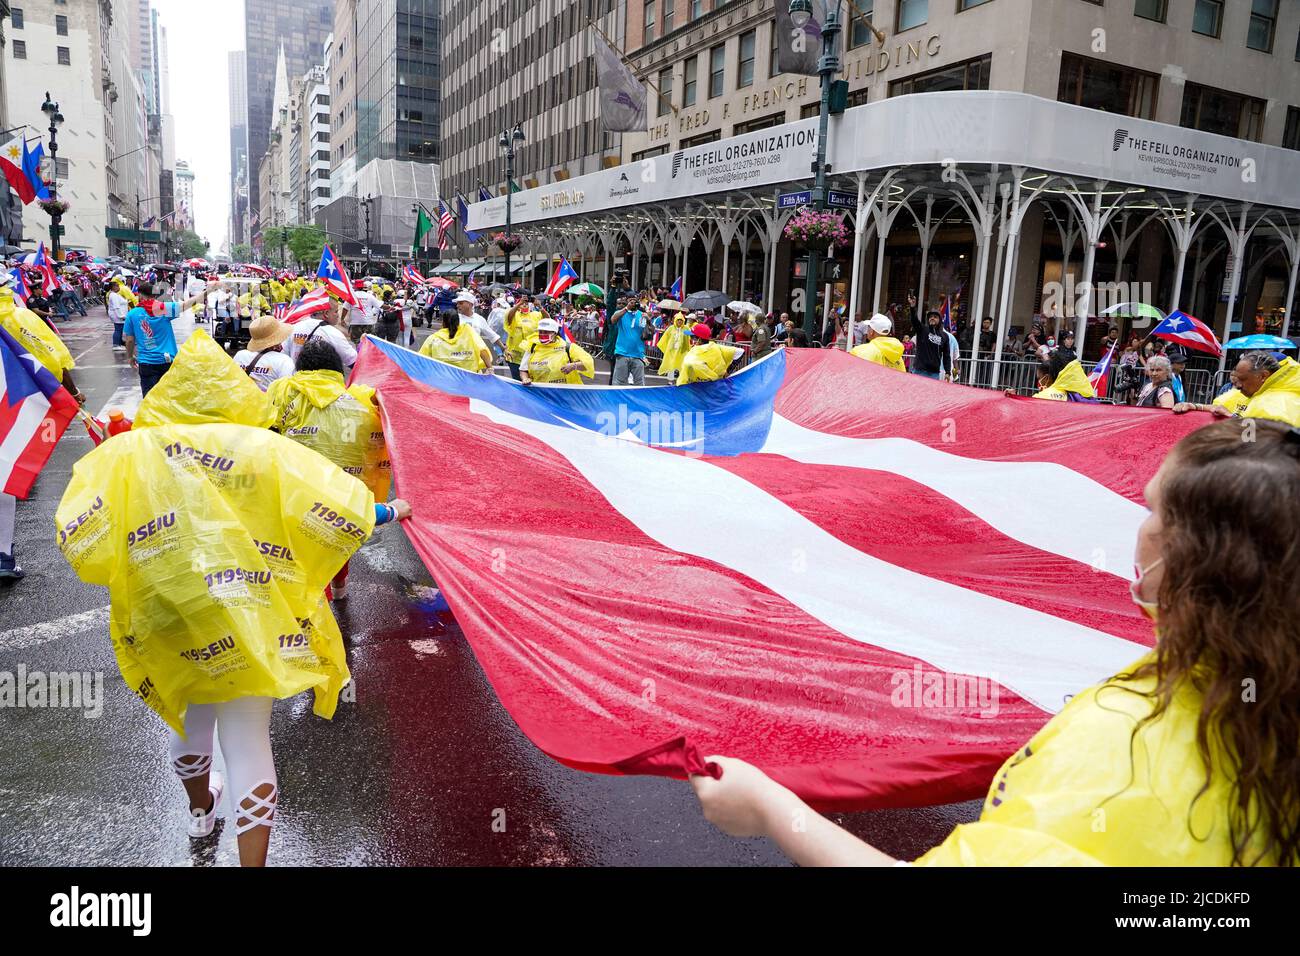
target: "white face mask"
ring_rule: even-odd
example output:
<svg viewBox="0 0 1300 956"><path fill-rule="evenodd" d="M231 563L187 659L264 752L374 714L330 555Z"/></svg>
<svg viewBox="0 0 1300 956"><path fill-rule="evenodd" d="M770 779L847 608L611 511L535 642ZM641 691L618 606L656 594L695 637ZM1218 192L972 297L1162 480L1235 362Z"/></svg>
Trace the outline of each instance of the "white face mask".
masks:
<svg viewBox="0 0 1300 956"><path fill-rule="evenodd" d="M1159 611L1159 603L1145 600L1140 593L1142 582L1148 574L1163 562L1163 558L1159 558L1144 569L1135 565L1136 577L1130 584L1129 588L1132 601L1153 621L1158 621Z"/></svg>

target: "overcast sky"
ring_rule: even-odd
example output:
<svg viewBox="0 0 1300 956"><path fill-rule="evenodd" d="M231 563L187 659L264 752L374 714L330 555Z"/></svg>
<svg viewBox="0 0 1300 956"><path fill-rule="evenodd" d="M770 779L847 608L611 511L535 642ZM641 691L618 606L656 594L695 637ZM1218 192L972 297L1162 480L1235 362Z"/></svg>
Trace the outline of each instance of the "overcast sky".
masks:
<svg viewBox="0 0 1300 956"><path fill-rule="evenodd" d="M171 111L175 121L177 158L188 162L195 174L196 232L211 243L211 254L217 254L227 237L229 208L229 134L228 53L244 48L243 21L243 0L210 0L202 4L189 0L151 0L168 35L171 100Z"/></svg>

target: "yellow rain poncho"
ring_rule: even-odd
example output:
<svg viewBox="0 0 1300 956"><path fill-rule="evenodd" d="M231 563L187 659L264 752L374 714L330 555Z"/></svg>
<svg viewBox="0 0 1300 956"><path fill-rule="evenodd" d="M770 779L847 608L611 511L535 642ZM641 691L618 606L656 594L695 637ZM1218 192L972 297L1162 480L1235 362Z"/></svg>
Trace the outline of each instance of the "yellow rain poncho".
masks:
<svg viewBox="0 0 1300 956"><path fill-rule="evenodd" d="M566 343L557 336L548 344L543 344L537 338L526 343L521 370L526 370L534 383L563 383L581 385L583 377L594 378L595 371L593 357L576 343ZM561 371L563 366L575 362L583 363L581 369L566 373Z"/></svg>
<svg viewBox="0 0 1300 956"><path fill-rule="evenodd" d="M903 360L904 346L899 340L891 336L881 335L853 348L850 353L859 358L893 369L906 372L906 366Z"/></svg>
<svg viewBox="0 0 1300 956"><path fill-rule="evenodd" d="M454 337L449 336L445 328L439 329L427 338L420 349L420 354L424 355L471 372L479 372L487 367L482 358L482 352L487 351L486 346L474 328L466 323L461 323Z"/></svg>
<svg viewBox="0 0 1300 956"><path fill-rule="evenodd" d="M691 348L690 340L684 329L685 321L679 314L674 319L672 323L664 328L657 343L663 357L659 367L659 374L664 375L672 371L679 371L684 358Z"/></svg>
<svg viewBox="0 0 1300 956"><path fill-rule="evenodd" d="M118 278L114 283L117 292L125 298L131 308L138 306L139 300L137 295L131 290L130 286Z"/></svg>
<svg viewBox="0 0 1300 956"><path fill-rule="evenodd" d="M27 309L18 306L11 292L6 289L0 291L0 325L37 359L47 369L61 382L65 372L75 368L75 362L67 347L59 337L39 316Z"/></svg>
<svg viewBox="0 0 1300 956"><path fill-rule="evenodd" d="M240 316L247 317L255 317L260 314L267 314L273 312L273 302L259 292L250 292L239 296L237 302Z"/></svg>
<svg viewBox="0 0 1300 956"><path fill-rule="evenodd" d="M1236 387L1216 397L1211 404L1221 406L1234 415L1239 415L1243 412L1250 400Z"/></svg>
<svg viewBox="0 0 1300 956"><path fill-rule="evenodd" d="M1225 756L1217 743L1212 747L1215 774L1204 794L1205 769L1197 748L1195 731L1202 700L1189 686L1175 692L1168 711L1133 734L1138 721L1150 712L1151 701L1131 691L1147 692L1155 685L1154 677L1138 682L1117 682L1088 689L1077 696L1002 767L991 786L978 822L957 827L948 838L917 861L918 866L1228 866L1233 856L1226 811L1232 802L1231 781L1223 774Z"/></svg>
<svg viewBox="0 0 1300 956"><path fill-rule="evenodd" d="M538 324L544 316L539 311L527 312L519 310L512 314L508 313L506 319L507 338L506 349L507 360L512 363L518 363L522 355L524 345L528 340L536 338Z"/></svg>
<svg viewBox="0 0 1300 956"><path fill-rule="evenodd" d="M274 427L282 434L315 451L364 483L377 501L387 500L392 474L378 410L374 403L374 388L359 384L347 387L341 374L330 370L298 371L288 378L272 382L266 397L275 410Z"/></svg>
<svg viewBox="0 0 1300 956"><path fill-rule="evenodd" d="M1086 399L1093 399L1097 397L1080 362L1076 360L1067 364L1061 371L1053 383L1035 394L1033 398L1068 402L1070 393Z"/></svg>
<svg viewBox="0 0 1300 956"><path fill-rule="evenodd" d="M313 688L316 714L328 718L349 675L341 635L323 594L330 580L374 529L374 497L363 484L302 445L268 430L271 408L261 391L201 329L180 350L172 369L142 402L132 430L109 439L78 462L55 516L57 543L81 580L110 588L110 634L124 681L178 733L189 704L223 702L246 696L288 697Z"/></svg>
<svg viewBox="0 0 1300 956"><path fill-rule="evenodd" d="M743 350L713 342L708 342L692 348L683 359L676 385L682 385L694 382L716 381L723 378L731 364Z"/></svg>
<svg viewBox="0 0 1300 956"><path fill-rule="evenodd" d="M1268 377L1256 393L1249 400L1242 413L1244 417L1274 420L1300 428L1300 364L1289 358L1283 358L1279 369Z"/></svg>

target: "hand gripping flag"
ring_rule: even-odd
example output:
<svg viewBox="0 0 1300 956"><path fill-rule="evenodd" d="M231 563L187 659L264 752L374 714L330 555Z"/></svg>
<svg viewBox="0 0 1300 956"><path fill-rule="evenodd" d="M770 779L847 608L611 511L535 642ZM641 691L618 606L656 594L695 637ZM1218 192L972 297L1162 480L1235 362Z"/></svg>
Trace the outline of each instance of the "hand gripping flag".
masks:
<svg viewBox="0 0 1300 956"><path fill-rule="evenodd" d="M499 698L523 732L546 754L579 770L683 777L716 753L747 759L822 809L857 809L955 801L982 795L997 769L1076 693L1130 665L1154 645L1151 625L1128 597L1137 529L1146 516L1141 490L1175 441L1200 425L1185 416L1155 416L1140 408L1021 400L897 373L833 350L779 350L728 379L673 388L525 387L502 378L469 373L370 338L361 349L353 380L376 387L397 482L415 511L403 526L442 591ZM1062 522L1040 490L1046 483L1071 504L1071 520ZM439 488L472 485L476 493L447 510ZM949 416L962 422L954 436L939 426Z"/></svg>
<svg viewBox="0 0 1300 956"><path fill-rule="evenodd" d="M558 297L570 286L578 280L579 275L572 267L566 258L562 256L544 292L547 297Z"/></svg>
<svg viewBox="0 0 1300 956"><path fill-rule="evenodd" d="M351 281L342 265L337 259L331 248L327 245L323 250L317 276L336 297L352 306L357 305Z"/></svg>
<svg viewBox="0 0 1300 956"><path fill-rule="evenodd" d="M57 379L5 329L0 328L0 368L4 372L0 396L0 491L24 499L69 423L79 410L77 403Z"/></svg>
<svg viewBox="0 0 1300 956"><path fill-rule="evenodd" d="M1175 311L1162 320L1151 333L1154 337L1178 343L1190 349L1209 353L1215 356L1221 355L1223 351L1222 347L1213 330L1200 320L1181 311Z"/></svg>

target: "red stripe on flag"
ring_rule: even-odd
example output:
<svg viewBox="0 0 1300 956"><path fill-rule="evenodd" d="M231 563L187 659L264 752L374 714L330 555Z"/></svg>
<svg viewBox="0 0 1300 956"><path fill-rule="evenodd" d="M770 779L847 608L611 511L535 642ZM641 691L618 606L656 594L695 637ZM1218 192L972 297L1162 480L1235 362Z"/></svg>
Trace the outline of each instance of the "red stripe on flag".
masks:
<svg viewBox="0 0 1300 956"><path fill-rule="evenodd" d="M847 638L738 571L661 546L616 510L567 459L538 440L471 412L469 403L412 382L372 345L364 345L354 380L377 386L398 486L406 489L418 516L402 525L445 595L497 694L521 729L542 750L565 764L591 771L684 776L705 754L720 752L748 759L821 807L849 809L943 802L979 796L1002 761L1045 722L1046 714L1017 696L1003 691L996 720L978 720L978 710L892 706L895 678L921 665L918 659ZM505 509L490 532L468 513L439 507L438 491L422 479L436 463L450 483L475 482L477 501L518 501L520 487L547 489L526 507ZM582 515L580 536L544 531L571 529L575 515ZM645 705L646 679L653 681L656 705Z"/></svg>

